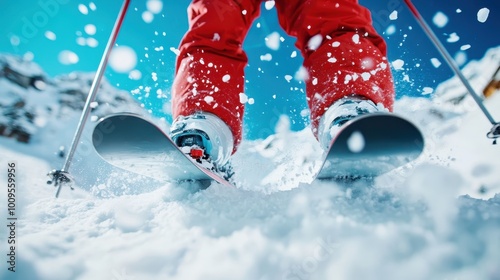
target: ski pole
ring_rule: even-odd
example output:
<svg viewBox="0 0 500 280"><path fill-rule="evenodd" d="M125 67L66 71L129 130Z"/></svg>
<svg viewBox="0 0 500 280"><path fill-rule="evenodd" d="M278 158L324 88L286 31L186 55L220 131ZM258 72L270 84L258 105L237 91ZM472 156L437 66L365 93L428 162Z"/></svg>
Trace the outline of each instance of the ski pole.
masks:
<svg viewBox="0 0 500 280"><path fill-rule="evenodd" d="M97 70L84 106L71 146L66 158L62 170L52 170L47 174L53 178L46 183L50 184L54 183L57 188L55 195L56 199L59 195L63 184L72 182L68 172L75 152L81 137L86 121L87 120L91 110L91 104L94 100L98 90L101 81L105 71L110 54L118 36L122 24L130 2L130 0L124 0L123 4L116 20L99 65Z"/></svg>
<svg viewBox="0 0 500 280"><path fill-rule="evenodd" d="M500 123L495 121L492 116L484 105L482 100L480 96L476 93L470 84L467 79L462 73L458 66L442 43L440 41L422 16L417 9L410 0L404 0L409 9L426 34L438 50L454 73L457 75L466 88L469 93L487 118L493 126L493 127L489 133L487 133L487 137L494 140L493 144L496 144L496 139L500 137Z"/></svg>

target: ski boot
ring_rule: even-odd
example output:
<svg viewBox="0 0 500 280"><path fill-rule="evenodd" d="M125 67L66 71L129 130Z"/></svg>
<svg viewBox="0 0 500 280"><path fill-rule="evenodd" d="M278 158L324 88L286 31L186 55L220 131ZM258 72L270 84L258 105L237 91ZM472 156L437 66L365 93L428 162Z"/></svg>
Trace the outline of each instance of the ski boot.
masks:
<svg viewBox="0 0 500 280"><path fill-rule="evenodd" d="M328 109L320 119L318 130L318 139L322 148L326 151L329 147L333 138L337 135L343 124L356 117L364 114L388 111L381 105L376 105L373 101L358 95L354 95L352 96L344 97L337 101L331 106Z"/></svg>
<svg viewBox="0 0 500 280"><path fill-rule="evenodd" d="M233 137L230 129L221 119L214 115L209 113L197 113L186 117L181 116L176 119L171 128L170 134L173 141L184 153L192 158L202 166L217 173L222 176L227 180L233 175L232 169L229 160L233 150Z"/></svg>

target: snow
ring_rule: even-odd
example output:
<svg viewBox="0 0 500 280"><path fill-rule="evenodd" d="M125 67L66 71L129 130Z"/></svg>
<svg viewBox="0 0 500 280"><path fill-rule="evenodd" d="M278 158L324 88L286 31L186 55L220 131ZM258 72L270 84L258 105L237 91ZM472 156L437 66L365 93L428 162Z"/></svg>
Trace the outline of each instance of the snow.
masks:
<svg viewBox="0 0 500 280"><path fill-rule="evenodd" d="M85 42L86 45L93 48L97 47L99 43L98 42L95 38L87 38Z"/></svg>
<svg viewBox="0 0 500 280"><path fill-rule="evenodd" d="M85 32L89 35L95 35L96 33L96 26L93 24L88 24L84 26L84 28Z"/></svg>
<svg viewBox="0 0 500 280"><path fill-rule="evenodd" d="M440 67L442 63L438 60L440 59L435 58L431 58L431 62L434 67L436 68Z"/></svg>
<svg viewBox="0 0 500 280"><path fill-rule="evenodd" d="M489 14L490 10L487 8L482 8L478 11L477 16L477 20L481 23L483 23L487 21Z"/></svg>
<svg viewBox="0 0 500 280"><path fill-rule="evenodd" d="M161 12L163 8L163 2L160 0L148 0L146 3L147 10L153 14L157 14L161 13Z"/></svg>
<svg viewBox="0 0 500 280"><path fill-rule="evenodd" d="M385 32L385 34L389 36L395 34L396 30L396 26L392 24L388 26Z"/></svg>
<svg viewBox="0 0 500 280"><path fill-rule="evenodd" d="M266 10L271 10L275 5L275 1L271 0L269 0L265 2L265 6Z"/></svg>
<svg viewBox="0 0 500 280"><path fill-rule="evenodd" d="M403 67L405 63L404 61L405 60L397 59L391 63L394 69L397 70L401 70L405 69Z"/></svg>
<svg viewBox="0 0 500 280"><path fill-rule="evenodd" d="M455 77L436 89L433 99L404 97L396 102L395 111L413 120L423 131L426 137L425 153L415 163L381 176L369 187L363 182L344 187L331 182L310 182L319 165L321 150L309 128L296 132L290 131L290 119L281 116L275 134L267 139L252 141L244 140L234 158L236 188L231 189L213 183L207 190L196 191L193 183L178 184L153 182L139 176L122 172L102 162L89 145L90 126L86 131L70 171L77 183L74 191L64 188L59 199L53 199L54 188L45 184L45 172L62 165L62 159L53 154L59 143L70 143L77 118L77 109L61 121L48 115L50 128L39 130L34 143L24 144L0 137L0 167L13 160L17 163L17 189L16 274L1 269L0 279L382 279L500 279L498 263L500 256L500 178L499 147L491 145L485 134L491 126L468 96L456 105L449 98L464 91ZM463 70L476 88L491 77L496 49L492 49L483 60L469 63ZM42 102L56 111L59 105L48 91L37 98L34 91L27 92L2 78L0 90L33 96L32 103ZM63 77L53 82L62 90L82 88L88 80L80 74ZM484 102L499 119L500 91ZM4 256L7 245L6 235L2 234L0 252ZM104 85L107 94L101 96L112 101L116 96L108 93L109 85ZM0 182L6 182L6 168L0 174ZM7 221L6 211L0 211L0 220ZM6 190L0 192L0 201L6 201ZM98 109L107 101L99 100ZM358 138L357 148L362 147Z"/></svg>
<svg viewBox="0 0 500 280"><path fill-rule="evenodd" d="M389 19L392 20L397 20L398 18L398 11L396 10L394 11L389 15Z"/></svg>
<svg viewBox="0 0 500 280"><path fill-rule="evenodd" d="M260 56L260 60L263 61L271 61L272 59L272 55L270 53L266 53L266 54Z"/></svg>
<svg viewBox="0 0 500 280"><path fill-rule="evenodd" d="M457 35L458 34L454 32L448 35L450 36L447 38L447 42L450 43L454 43L459 41L460 39L461 38Z"/></svg>
<svg viewBox="0 0 500 280"><path fill-rule="evenodd" d="M247 95L243 93L240 93L239 96L240 103L244 104L248 102L248 100L249 100Z"/></svg>
<svg viewBox="0 0 500 280"><path fill-rule="evenodd" d="M148 11L144 11L142 14L142 18L145 23L151 23L154 19L154 14L152 12Z"/></svg>
<svg viewBox="0 0 500 280"><path fill-rule="evenodd" d="M308 42L308 46L307 46L309 50L314 50L318 49L321 44L323 40L323 36L320 34L316 34L310 38ZM355 36L358 34L354 35ZM354 36L353 39L354 41Z"/></svg>
<svg viewBox="0 0 500 280"><path fill-rule="evenodd" d="M109 60L109 66L115 71L119 73L127 73L136 67L137 63L137 55L135 51L131 47L127 46L117 46L112 49Z"/></svg>
<svg viewBox="0 0 500 280"><path fill-rule="evenodd" d="M432 20L435 25L440 28L442 28L446 26L449 20L448 16L442 12L437 12L434 16Z"/></svg>
<svg viewBox="0 0 500 280"><path fill-rule="evenodd" d="M67 50L64 50L60 52L58 56L58 59L61 64L68 65L74 64L78 63L79 59L78 55L75 53L71 51Z"/></svg>
<svg viewBox="0 0 500 280"><path fill-rule="evenodd" d="M129 77L130 79L135 80L140 80L142 78L142 74L139 70L135 69L131 71L130 70Z"/></svg>
<svg viewBox="0 0 500 280"><path fill-rule="evenodd" d="M86 6L83 4L79 4L78 6L78 10L84 15L88 15L89 12L87 6Z"/></svg>
<svg viewBox="0 0 500 280"><path fill-rule="evenodd" d="M45 33L44 34L46 38L52 41L55 41L57 38L56 34L54 32L50 31L45 31Z"/></svg>
<svg viewBox="0 0 500 280"><path fill-rule="evenodd" d="M280 47L280 39L281 37L279 33L278 32L274 32L270 34L265 38L265 43L268 48L275 51L279 49Z"/></svg>
<svg viewBox="0 0 500 280"><path fill-rule="evenodd" d="M464 51L470 49L471 47L471 45L469 44L465 44L467 45L464 45L460 47L460 50Z"/></svg>
<svg viewBox="0 0 500 280"><path fill-rule="evenodd" d="M358 153L362 151L364 149L365 145L365 141L364 137L362 133L358 131L356 131L352 133L348 139L347 142L348 149L354 153Z"/></svg>

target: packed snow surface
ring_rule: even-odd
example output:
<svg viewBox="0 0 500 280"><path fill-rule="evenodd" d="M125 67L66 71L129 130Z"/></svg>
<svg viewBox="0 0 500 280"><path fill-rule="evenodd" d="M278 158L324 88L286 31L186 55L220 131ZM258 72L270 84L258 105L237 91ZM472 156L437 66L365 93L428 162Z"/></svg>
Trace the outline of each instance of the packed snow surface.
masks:
<svg viewBox="0 0 500 280"><path fill-rule="evenodd" d="M7 270L7 233L2 229L0 239L2 260L0 279L299 279L500 279L500 147L484 136L491 126L467 94L457 105L449 101L465 92L457 79L451 79L435 90L433 99L404 97L396 102L396 112L413 120L426 134L426 147L423 155L414 163L379 177L374 183L359 182L348 186L310 180L319 166L321 151L309 128L298 132L290 131L288 118L282 117L274 135L265 140L244 141L233 160L237 188L227 188L214 183L206 190L197 191L194 183L160 183L115 169L100 160L93 150L86 134L70 170L75 180L75 191L64 186L60 198L54 199L54 188L46 184L48 170L62 167L63 160L54 154L57 140L69 144L76 122L75 117L59 124L62 140L55 137L59 132L39 128L35 143L24 144L0 137L0 180L5 188L0 194L0 220L7 223L7 162L16 162L16 273ZM492 73L485 70L492 60L488 57L464 70L476 87L482 87ZM498 92L484 102L499 120L500 96ZM498 55L500 48L491 51Z"/></svg>

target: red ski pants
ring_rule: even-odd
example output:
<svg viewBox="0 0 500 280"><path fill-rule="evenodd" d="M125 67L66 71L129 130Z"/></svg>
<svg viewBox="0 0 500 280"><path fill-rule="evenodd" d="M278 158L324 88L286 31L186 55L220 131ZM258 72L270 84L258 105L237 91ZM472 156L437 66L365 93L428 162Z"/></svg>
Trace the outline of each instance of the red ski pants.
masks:
<svg viewBox="0 0 500 280"><path fill-rule="evenodd" d="M275 4L281 26L288 34L297 38L296 46L301 52L304 58L304 66L308 72L306 83L306 95L311 114L312 130L316 134L319 120L329 106L342 97L353 94L362 95L392 110L394 99L394 87L389 65L386 56L386 44L372 27L370 11L359 5L357 0L276 0ZM172 93L173 117L186 116L200 111L213 113L222 119L231 128L235 141L235 151L242 137L242 124L244 105L240 101L240 94L244 92L244 69L247 63L247 57L242 47L246 35L253 21L259 14L262 0L193 0L188 9L189 29L181 41Z"/></svg>

